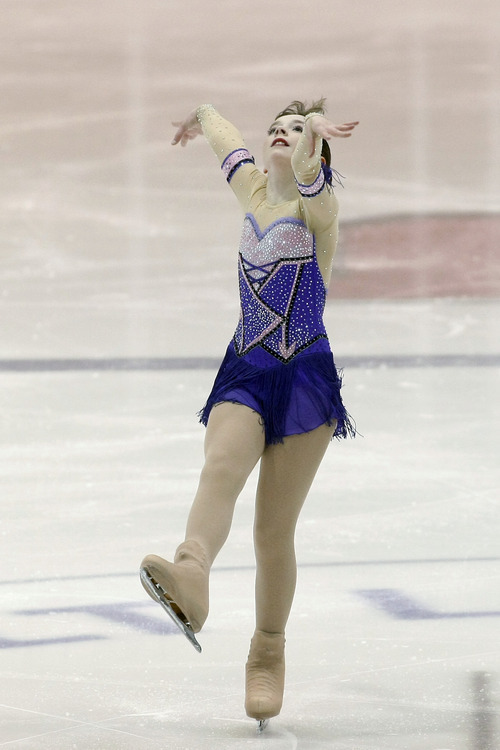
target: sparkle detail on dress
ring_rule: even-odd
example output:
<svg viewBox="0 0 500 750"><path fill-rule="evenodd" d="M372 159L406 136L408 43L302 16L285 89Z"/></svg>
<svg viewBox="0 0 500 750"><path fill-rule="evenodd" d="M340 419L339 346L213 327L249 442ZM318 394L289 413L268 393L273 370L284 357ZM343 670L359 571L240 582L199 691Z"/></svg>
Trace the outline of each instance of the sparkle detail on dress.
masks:
<svg viewBox="0 0 500 750"><path fill-rule="evenodd" d="M225 158L221 166L224 175L228 183L229 183L237 170L243 163L255 163L254 159L248 150L243 148L244 149L239 149L232 152Z"/></svg>
<svg viewBox="0 0 500 750"><path fill-rule="evenodd" d="M325 175L323 169L320 169L319 173L314 182L309 185L300 184L297 180L297 186L300 194L305 197L313 197L321 193L325 186Z"/></svg>
<svg viewBox="0 0 500 750"><path fill-rule="evenodd" d="M247 214L243 228L239 254L240 318L233 340L238 356L247 356L258 346L274 358L286 363L300 352L326 336L322 318L326 297L326 291L316 257L314 237L301 220L290 217L280 218L261 231L253 215Z"/></svg>

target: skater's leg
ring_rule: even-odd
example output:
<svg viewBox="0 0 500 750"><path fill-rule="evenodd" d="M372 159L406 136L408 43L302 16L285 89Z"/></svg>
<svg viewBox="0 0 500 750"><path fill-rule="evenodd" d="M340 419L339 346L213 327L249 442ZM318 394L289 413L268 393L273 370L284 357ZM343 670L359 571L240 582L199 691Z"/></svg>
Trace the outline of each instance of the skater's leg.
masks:
<svg viewBox="0 0 500 750"><path fill-rule="evenodd" d="M283 633L290 611L296 586L296 565L294 540L296 524L304 502L333 433L335 427L324 425L310 432L286 437L283 443L267 446L262 458L257 493L254 539L257 566L256 581L256 629L269 633Z"/></svg>
<svg viewBox="0 0 500 750"><path fill-rule="evenodd" d="M205 437L205 461L201 474L198 489L193 502L187 523L186 540L195 540L205 551L210 566L226 540L230 529L236 500L248 477L263 453L265 446L265 438L260 415L243 405L225 402L213 408L210 414Z"/></svg>
<svg viewBox="0 0 500 750"><path fill-rule="evenodd" d="M247 715L262 722L280 713L282 703L285 677L284 632L294 596L296 580L296 566L294 540L297 519L334 429L325 425L305 434L287 437L282 444L267 446L261 460L254 529L254 540L257 565L256 582L256 627L246 667L246 697L245 704Z"/></svg>
<svg viewBox="0 0 500 750"><path fill-rule="evenodd" d="M222 403L212 410L207 428L205 444L205 462L201 475L199 485L188 520L185 540L177 549L173 563L155 555L147 555L141 565L141 579L150 596L161 604L197 648L201 650L194 636L202 628L208 614L209 604L209 572L212 563L228 535L232 520L235 502L249 475L262 454L265 446L264 432L258 415L247 407L230 403Z"/></svg>

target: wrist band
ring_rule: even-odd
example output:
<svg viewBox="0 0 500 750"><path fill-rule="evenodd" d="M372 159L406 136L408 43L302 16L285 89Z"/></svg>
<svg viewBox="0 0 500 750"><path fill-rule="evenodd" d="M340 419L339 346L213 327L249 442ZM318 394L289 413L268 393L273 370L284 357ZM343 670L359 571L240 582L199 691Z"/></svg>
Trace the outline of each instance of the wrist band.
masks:
<svg viewBox="0 0 500 750"><path fill-rule="evenodd" d="M232 152L226 157L222 163L221 168L225 176L228 183L230 182L234 174L240 166L246 163L251 163L255 164L255 160L246 148L241 148Z"/></svg>
<svg viewBox="0 0 500 750"><path fill-rule="evenodd" d="M307 197L313 197L321 193L324 188L325 184L325 177L323 169L320 169L319 173L313 182L309 185L305 185L296 181L299 192L302 196Z"/></svg>

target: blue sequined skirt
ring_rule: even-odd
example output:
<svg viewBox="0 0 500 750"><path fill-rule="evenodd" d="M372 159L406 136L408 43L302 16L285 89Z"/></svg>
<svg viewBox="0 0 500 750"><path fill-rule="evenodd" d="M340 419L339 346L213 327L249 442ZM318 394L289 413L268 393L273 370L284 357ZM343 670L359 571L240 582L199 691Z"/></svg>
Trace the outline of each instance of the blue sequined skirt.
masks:
<svg viewBox="0 0 500 750"><path fill-rule="evenodd" d="M343 438L356 435L355 424L344 407L340 393L342 382L341 376L337 371L331 351L302 352L287 363L277 362L271 366L260 367L249 363L245 357L236 355L232 341L217 374L205 407L199 413L200 421L206 426L212 409L216 404L228 401L245 405L261 415L267 444L282 442L284 437L311 431L323 424L331 425L337 422L334 437Z"/></svg>

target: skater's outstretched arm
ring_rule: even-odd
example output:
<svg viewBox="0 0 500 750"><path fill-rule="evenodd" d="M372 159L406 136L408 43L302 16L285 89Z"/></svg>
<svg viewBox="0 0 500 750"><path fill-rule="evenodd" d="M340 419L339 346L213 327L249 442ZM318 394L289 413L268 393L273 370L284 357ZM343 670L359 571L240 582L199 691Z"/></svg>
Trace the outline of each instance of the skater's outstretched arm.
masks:
<svg viewBox="0 0 500 750"><path fill-rule="evenodd" d="M183 121L176 121L172 123L177 129L172 141L172 145L186 146L190 141L200 135L205 135L210 145L221 163L232 150L246 147L242 135L234 125L220 115L218 111L210 104L204 104L192 110Z"/></svg>
<svg viewBox="0 0 500 750"><path fill-rule="evenodd" d="M241 133L233 124L221 116L219 112L211 105L202 105L190 112L188 116L182 121L177 121L172 124L177 128L171 144L185 146L198 135L204 135L219 161L225 176L245 212L248 208L250 195L265 181L264 175L256 168L253 158L248 151Z"/></svg>
<svg viewBox="0 0 500 750"><path fill-rule="evenodd" d="M292 168L302 196L302 202L308 225L312 231L319 232L326 231L336 221L337 207L337 200L332 190L326 188L324 181L325 177L321 169L322 160L321 156L323 139L329 140L333 137L349 138L358 123L354 122L336 125L322 114L312 113L305 117L304 129L292 156Z"/></svg>

